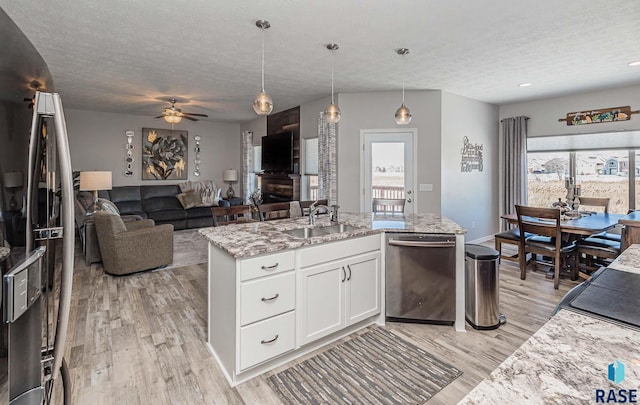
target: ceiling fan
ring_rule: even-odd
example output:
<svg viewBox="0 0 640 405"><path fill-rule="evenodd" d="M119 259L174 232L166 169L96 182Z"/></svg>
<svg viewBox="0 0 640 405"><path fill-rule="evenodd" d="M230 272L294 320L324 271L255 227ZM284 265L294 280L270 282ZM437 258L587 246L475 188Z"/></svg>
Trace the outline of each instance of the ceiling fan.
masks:
<svg viewBox="0 0 640 405"><path fill-rule="evenodd" d="M163 118L168 123L175 124L181 122L182 118L185 118L192 121L198 121L198 119L193 117L209 117L205 114L202 114L183 112L179 108L175 107L176 100L177 99L173 98L169 101L171 102L171 107L165 107L161 115L154 118Z"/></svg>

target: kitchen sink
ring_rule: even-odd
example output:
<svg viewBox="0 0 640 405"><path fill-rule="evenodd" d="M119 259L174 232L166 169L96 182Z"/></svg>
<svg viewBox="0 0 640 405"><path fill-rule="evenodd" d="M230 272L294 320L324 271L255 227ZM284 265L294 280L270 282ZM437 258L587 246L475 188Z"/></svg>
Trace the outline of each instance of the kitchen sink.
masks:
<svg viewBox="0 0 640 405"><path fill-rule="evenodd" d="M294 229L283 231L285 233L297 238L307 238L331 235L331 234L348 232L360 229L361 228L350 225L342 223L328 226L307 227Z"/></svg>

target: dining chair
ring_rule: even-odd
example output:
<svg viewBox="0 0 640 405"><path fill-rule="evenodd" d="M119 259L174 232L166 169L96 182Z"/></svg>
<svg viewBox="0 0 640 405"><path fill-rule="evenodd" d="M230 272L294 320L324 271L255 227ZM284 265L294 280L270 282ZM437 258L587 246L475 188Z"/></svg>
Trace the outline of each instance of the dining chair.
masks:
<svg viewBox="0 0 640 405"><path fill-rule="evenodd" d="M213 219L213 223L214 227L231 224L249 222L251 219L251 206L247 205L235 205L237 206L221 207L211 207L211 211Z"/></svg>
<svg viewBox="0 0 640 405"><path fill-rule="evenodd" d="M258 205L258 210L260 214L260 220L263 221L273 220L286 218L290 218L290 214L291 206L290 202L277 202L275 203L266 203Z"/></svg>
<svg viewBox="0 0 640 405"><path fill-rule="evenodd" d="M376 198L372 198L372 213L391 213L393 214L398 213L404 213L405 199L392 199Z"/></svg>
<svg viewBox="0 0 640 405"><path fill-rule="evenodd" d="M603 213L608 213L610 198L583 197L579 197L580 207L586 206L587 207L594 207L603 208ZM600 239L603 239L621 242L621 234L618 229L618 232L604 231L590 236Z"/></svg>
<svg viewBox="0 0 640 405"><path fill-rule="evenodd" d="M499 253L500 258L505 260L515 262L519 262L519 257L521 253L520 246L520 228L514 228L494 235L494 240L495 248ZM517 254L513 255L504 255L502 251L502 245L504 244L516 245L515 246L517 250ZM527 233L525 236L525 240L531 237L532 235Z"/></svg>
<svg viewBox="0 0 640 405"><path fill-rule="evenodd" d="M538 264L553 267L554 271L554 290L559 288L560 269L566 267L575 257L576 245L575 241L563 241L560 224L560 210L553 208L542 208L516 205L516 210L520 235L520 248L519 263L522 281L526 278L526 253L531 253L534 266ZM551 262L537 260L537 255L553 258ZM577 270L571 277L577 279ZM534 235L526 239L526 233Z"/></svg>

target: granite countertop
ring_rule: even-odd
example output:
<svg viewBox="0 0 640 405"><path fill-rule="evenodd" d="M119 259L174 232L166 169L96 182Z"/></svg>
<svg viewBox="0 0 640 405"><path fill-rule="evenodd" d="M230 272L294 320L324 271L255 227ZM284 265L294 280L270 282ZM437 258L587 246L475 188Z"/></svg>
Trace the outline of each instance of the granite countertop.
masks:
<svg viewBox="0 0 640 405"><path fill-rule="evenodd" d="M402 216L365 213L341 213L339 222L359 228L352 231L319 236L303 239L282 232L299 228L309 227L309 218L307 217L221 226L200 229L199 233L206 237L211 243L237 258L252 256L288 249L292 249L307 245L336 241L352 237L369 235L384 232L398 232L452 234L465 234L466 230L454 222L444 217L433 214L410 214ZM328 215L320 215L317 220L315 227L329 226L335 224L329 221Z"/></svg>
<svg viewBox="0 0 640 405"><path fill-rule="evenodd" d="M640 372L638 350L640 346L640 335L637 331L599 319L567 310L561 310L462 400L459 404L523 403L530 404L547 404L594 403L597 388L607 392L611 389L637 389L640 384ZM625 379L617 385L607 379L608 365L616 360L625 364Z"/></svg>
<svg viewBox="0 0 640 405"><path fill-rule="evenodd" d="M640 244L633 244L627 248L624 252L607 267L618 270L635 273L640 273Z"/></svg>
<svg viewBox="0 0 640 405"><path fill-rule="evenodd" d="M610 389L637 389L640 385L640 333L634 329L583 313L562 309L462 400L461 404L510 403L544 404L551 403L595 403L596 388L605 390L605 399ZM629 246L608 268L640 274L640 245ZM624 380L617 385L607 379L608 365L616 360L625 364Z"/></svg>

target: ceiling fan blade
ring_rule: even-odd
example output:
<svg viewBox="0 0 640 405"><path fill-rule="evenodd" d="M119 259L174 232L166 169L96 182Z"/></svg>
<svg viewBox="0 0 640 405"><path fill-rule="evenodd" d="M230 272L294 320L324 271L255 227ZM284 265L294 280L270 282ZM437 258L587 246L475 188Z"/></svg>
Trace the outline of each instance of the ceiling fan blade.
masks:
<svg viewBox="0 0 640 405"><path fill-rule="evenodd" d="M155 118L163 118L164 116L165 115L162 115L154 117Z"/></svg>
<svg viewBox="0 0 640 405"><path fill-rule="evenodd" d="M209 116L205 114L191 113L184 112L181 114L185 115L196 116L203 117L207 117Z"/></svg>
<svg viewBox="0 0 640 405"><path fill-rule="evenodd" d="M192 121L198 121L198 119L187 116L186 116L181 117Z"/></svg>

